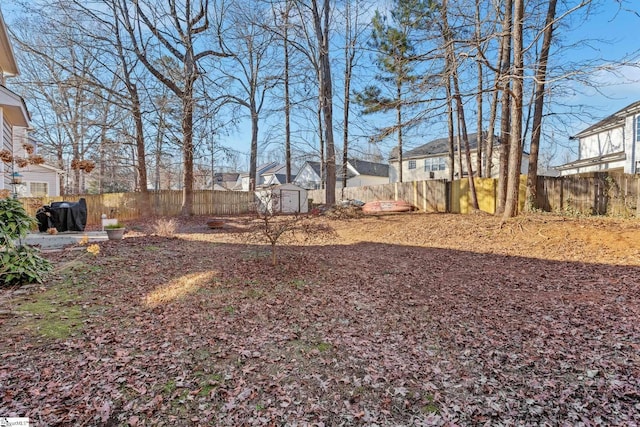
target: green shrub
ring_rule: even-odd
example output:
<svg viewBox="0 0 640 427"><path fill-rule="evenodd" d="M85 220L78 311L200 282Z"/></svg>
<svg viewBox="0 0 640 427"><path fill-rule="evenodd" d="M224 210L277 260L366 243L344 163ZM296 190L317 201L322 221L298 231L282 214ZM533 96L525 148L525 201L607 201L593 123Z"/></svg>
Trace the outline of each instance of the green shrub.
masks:
<svg viewBox="0 0 640 427"><path fill-rule="evenodd" d="M0 285L12 286L27 283L41 282L52 267L50 262L39 255L39 251L22 243L21 240L26 236L28 232L37 222L34 218L29 216L20 202L14 199L1 199L0 205Z"/></svg>

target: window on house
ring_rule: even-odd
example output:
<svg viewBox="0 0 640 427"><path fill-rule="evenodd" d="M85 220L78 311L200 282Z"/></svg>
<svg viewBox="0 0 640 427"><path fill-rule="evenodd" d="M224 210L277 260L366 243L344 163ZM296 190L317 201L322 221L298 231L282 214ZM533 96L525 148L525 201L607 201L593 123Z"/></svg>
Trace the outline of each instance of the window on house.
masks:
<svg viewBox="0 0 640 427"><path fill-rule="evenodd" d="M429 158L425 159L424 164L424 170L428 172L429 171L437 171L444 170L446 169L446 165L445 158L441 157L436 157L438 158Z"/></svg>
<svg viewBox="0 0 640 427"><path fill-rule="evenodd" d="M43 197L48 195L48 183L30 182L29 184L29 188L31 196L32 197Z"/></svg>
<svg viewBox="0 0 640 427"><path fill-rule="evenodd" d="M408 169L416 169L416 160L409 160L408 165Z"/></svg>
<svg viewBox="0 0 640 427"><path fill-rule="evenodd" d="M636 116L635 122L636 126L635 133L635 138L636 142L640 142L640 115L638 116Z"/></svg>

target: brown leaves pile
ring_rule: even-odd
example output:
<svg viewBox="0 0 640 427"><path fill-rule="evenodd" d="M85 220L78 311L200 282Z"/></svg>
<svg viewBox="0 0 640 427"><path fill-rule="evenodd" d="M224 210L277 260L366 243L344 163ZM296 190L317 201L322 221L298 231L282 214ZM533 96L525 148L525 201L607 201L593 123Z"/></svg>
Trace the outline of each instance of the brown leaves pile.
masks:
<svg viewBox="0 0 640 427"><path fill-rule="evenodd" d="M576 260L563 261L479 252L480 243L468 250L468 243L486 238L488 227L474 227L458 216L433 215L415 228L427 229L434 241L455 225L469 237L464 241L438 240L439 248L411 244L421 237L407 232L401 245L384 228L387 219L380 216L361 238L382 241L345 244L336 236L321 245L301 245L292 241L280 248L280 265L269 267L263 245L247 244L232 232L207 229L204 219L199 219L200 228L179 229L175 239L151 236L128 239L126 245L111 242L101 243L100 257L88 259L86 269L52 279L47 287L78 283L66 292L76 298L65 302L82 313L79 331L57 341L40 337L32 316L1 317L0 405L8 416L28 416L46 425L214 425L218 426L309 425L443 426L448 425L638 425L640 416L640 261L619 265ZM532 245L549 232L541 222L536 233L512 237ZM408 215L392 225L395 232L406 230L417 215ZM49 255L59 264L76 256L68 251ZM13 307L32 298L1 296ZM360 225L350 219L339 232ZM546 246L557 256L562 246ZM571 221L564 221L563 230L571 231ZM640 254L638 242L628 251Z"/></svg>

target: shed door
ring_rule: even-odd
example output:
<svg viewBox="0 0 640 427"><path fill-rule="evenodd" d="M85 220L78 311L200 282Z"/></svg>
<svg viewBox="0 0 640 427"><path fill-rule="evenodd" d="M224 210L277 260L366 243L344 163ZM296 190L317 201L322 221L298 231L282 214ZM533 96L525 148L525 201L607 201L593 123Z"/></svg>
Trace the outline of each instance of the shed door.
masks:
<svg viewBox="0 0 640 427"><path fill-rule="evenodd" d="M280 208L281 212L289 213L300 212L300 192L297 190L281 190L280 195Z"/></svg>

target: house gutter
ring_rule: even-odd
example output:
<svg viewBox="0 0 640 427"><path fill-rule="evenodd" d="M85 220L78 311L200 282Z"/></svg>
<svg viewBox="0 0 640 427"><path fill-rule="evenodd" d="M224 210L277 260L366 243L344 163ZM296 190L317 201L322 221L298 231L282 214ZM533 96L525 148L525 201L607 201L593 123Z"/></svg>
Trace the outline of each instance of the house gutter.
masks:
<svg viewBox="0 0 640 427"><path fill-rule="evenodd" d="M624 160L626 156L624 152L619 152L602 156L584 159L580 159L576 161L562 165L556 167L557 170L566 170L599 164L607 163L615 161Z"/></svg>

